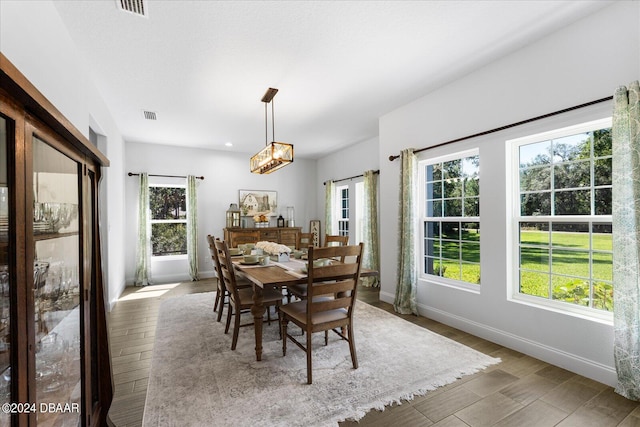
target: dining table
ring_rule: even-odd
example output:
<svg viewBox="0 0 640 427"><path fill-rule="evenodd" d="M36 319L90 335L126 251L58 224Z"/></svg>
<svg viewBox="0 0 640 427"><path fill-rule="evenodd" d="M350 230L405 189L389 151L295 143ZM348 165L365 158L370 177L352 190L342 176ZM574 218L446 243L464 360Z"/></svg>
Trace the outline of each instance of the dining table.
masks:
<svg viewBox="0 0 640 427"><path fill-rule="evenodd" d="M292 258L287 261L271 261L267 265L257 264L248 265L242 262L242 257L233 260L235 270L238 275L246 278L252 283L253 293L253 304L251 308L251 312L254 318L255 344L256 360L260 361L262 357L262 340L263 318L265 311L265 307L263 303L263 293L265 289L281 289L294 284L306 284L308 279L306 272L306 261L301 259ZM361 268L360 277L369 277L378 275L377 271L365 268ZM332 262L341 262L333 260Z"/></svg>

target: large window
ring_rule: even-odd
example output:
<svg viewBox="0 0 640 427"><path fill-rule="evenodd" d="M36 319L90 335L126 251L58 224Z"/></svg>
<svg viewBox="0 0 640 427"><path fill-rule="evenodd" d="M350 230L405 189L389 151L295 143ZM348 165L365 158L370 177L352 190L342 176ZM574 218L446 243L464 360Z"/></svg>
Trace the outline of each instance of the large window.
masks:
<svg viewBox="0 0 640 427"><path fill-rule="evenodd" d="M187 215L186 188L183 186L164 186L154 185L149 187L149 200L151 216L151 237L152 255L156 256L187 255Z"/></svg>
<svg viewBox="0 0 640 427"><path fill-rule="evenodd" d="M517 294L536 297L561 307L571 306L608 311L612 311L613 295L612 272L612 183L611 179L612 157L610 119L588 123L513 141L513 148L518 167L515 203L515 234L518 252L517 281L518 285Z"/></svg>
<svg viewBox="0 0 640 427"><path fill-rule="evenodd" d="M422 189L421 194L421 212L423 228L423 241L421 253L423 259L422 274L432 275L453 281L476 285L480 285L480 223L479 214L480 185L479 174L480 162L478 152L472 151L434 159L427 159L420 163Z"/></svg>

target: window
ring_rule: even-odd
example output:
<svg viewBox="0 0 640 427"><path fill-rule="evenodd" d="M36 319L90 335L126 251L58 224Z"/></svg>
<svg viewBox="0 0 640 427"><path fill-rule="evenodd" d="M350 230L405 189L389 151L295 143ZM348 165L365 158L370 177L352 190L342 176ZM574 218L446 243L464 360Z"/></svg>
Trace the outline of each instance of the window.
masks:
<svg viewBox="0 0 640 427"><path fill-rule="evenodd" d="M460 153L450 156L425 160L420 163L422 190L421 199L421 212L423 227L423 241L421 253L423 259L422 274L438 276L445 279L476 285L480 285L480 230L479 209L480 189L479 172L480 164L478 151Z"/></svg>
<svg viewBox="0 0 640 427"><path fill-rule="evenodd" d="M612 266L612 182L611 178L612 162L611 119L588 123L513 141L514 155L517 159L517 166L514 235L517 240L517 294L545 300L557 307L580 307L611 312L613 301Z"/></svg>
<svg viewBox="0 0 640 427"><path fill-rule="evenodd" d="M183 186L170 186L150 185L149 190L149 200L151 215L151 238L152 256L187 255L187 215L186 188Z"/></svg>
<svg viewBox="0 0 640 427"><path fill-rule="evenodd" d="M349 236L349 186L341 186L336 188L338 196L338 234L342 236Z"/></svg>

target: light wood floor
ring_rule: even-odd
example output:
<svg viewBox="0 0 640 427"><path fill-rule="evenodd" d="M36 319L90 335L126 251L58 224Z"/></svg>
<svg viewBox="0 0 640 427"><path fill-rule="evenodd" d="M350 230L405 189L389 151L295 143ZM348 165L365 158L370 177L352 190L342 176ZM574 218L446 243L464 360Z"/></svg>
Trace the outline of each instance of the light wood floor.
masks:
<svg viewBox="0 0 640 427"><path fill-rule="evenodd" d="M423 317L399 316L405 319L484 353L502 359L501 363L474 375L468 376L411 401L389 407L384 411L372 411L358 423L352 422L340 423L342 427L361 426L435 426L439 427L492 426L592 426L596 427L617 426L625 427L640 426L640 403L627 400L613 392L612 388L533 358ZM127 288L109 317L109 323L115 395L109 414L113 425L120 427L141 425L159 304L162 300L180 295L214 290L215 281L186 282L176 285L158 285L145 288ZM376 289L361 288L358 298L393 314L393 306L379 301Z"/></svg>

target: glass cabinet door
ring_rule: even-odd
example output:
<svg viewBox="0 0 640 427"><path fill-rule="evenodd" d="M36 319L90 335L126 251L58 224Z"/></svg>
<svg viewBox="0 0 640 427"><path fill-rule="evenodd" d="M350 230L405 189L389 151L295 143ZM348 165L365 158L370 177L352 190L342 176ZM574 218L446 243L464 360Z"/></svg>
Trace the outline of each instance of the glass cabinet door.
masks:
<svg viewBox="0 0 640 427"><path fill-rule="evenodd" d="M8 234L9 218L8 201L9 197L8 190L8 158L7 154L8 142L8 124L6 119L0 115L0 404L3 405L11 402L11 382L10 349L11 338L10 329L10 287L9 256L10 252ZM10 426L10 414L4 411L0 411L0 427Z"/></svg>
<svg viewBox="0 0 640 427"><path fill-rule="evenodd" d="M80 263L81 255L79 215L80 196L79 192L80 174L79 163L34 136L33 141L33 226L34 246L33 303L35 338L35 360L37 419L38 425L77 426L81 417L81 340Z"/></svg>

